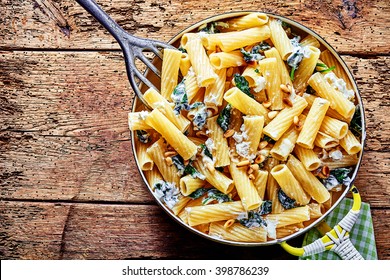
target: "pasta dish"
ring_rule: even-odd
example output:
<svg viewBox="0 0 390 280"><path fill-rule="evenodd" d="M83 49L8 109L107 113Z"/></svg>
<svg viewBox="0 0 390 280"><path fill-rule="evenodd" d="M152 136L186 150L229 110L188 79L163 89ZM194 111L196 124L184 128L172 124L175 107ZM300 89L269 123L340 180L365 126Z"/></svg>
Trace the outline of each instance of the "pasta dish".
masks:
<svg viewBox="0 0 390 280"><path fill-rule="evenodd" d="M129 113L129 126L135 135L136 158L155 197L184 223L196 230L216 239L253 243L260 243L285 237L303 229L322 216L334 204L334 197L350 184L350 173L358 162L358 156L362 149L361 138L361 117L354 87L340 63L313 35L306 34L284 22L264 13L250 13L246 15L205 24L195 32L186 33L182 36L178 49L164 49L160 84L158 89L150 88L144 93L144 99L153 110L145 109Z"/></svg>

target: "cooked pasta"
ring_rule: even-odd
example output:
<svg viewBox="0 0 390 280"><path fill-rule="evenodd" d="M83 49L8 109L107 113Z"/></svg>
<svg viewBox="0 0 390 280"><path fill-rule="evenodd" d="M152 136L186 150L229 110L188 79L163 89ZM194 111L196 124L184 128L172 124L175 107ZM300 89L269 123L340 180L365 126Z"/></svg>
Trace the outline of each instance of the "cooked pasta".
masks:
<svg viewBox="0 0 390 280"><path fill-rule="evenodd" d="M145 91L144 99L151 111L142 106L135 106L136 110L128 114L128 124L133 133L136 161L154 195L172 215L177 216L183 224L212 238L247 243L262 243L291 235L323 217L323 213L336 203L337 192L347 187L348 177L361 158L362 140L357 132L360 108L354 108L358 100L353 84L340 63L315 37L285 25L282 21L263 13L247 13L240 16L202 25L198 30L182 34L179 50L164 50L161 85Z"/></svg>

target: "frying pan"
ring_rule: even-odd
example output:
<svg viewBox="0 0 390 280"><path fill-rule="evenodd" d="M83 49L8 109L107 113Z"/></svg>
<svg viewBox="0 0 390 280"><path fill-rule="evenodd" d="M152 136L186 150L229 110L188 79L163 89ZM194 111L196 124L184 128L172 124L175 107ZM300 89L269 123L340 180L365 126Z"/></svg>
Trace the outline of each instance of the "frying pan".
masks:
<svg viewBox="0 0 390 280"><path fill-rule="evenodd" d="M140 167L137 157L135 155L138 170L144 182L160 207L172 218L182 226L198 235L210 240L228 245L254 247L255 246L263 246L279 244L290 253L298 256L307 255L330 249L335 250L343 259L361 259L360 255L353 246L348 237L348 233L351 229L358 216L360 208L360 196L357 188L352 184L355 180L362 161L363 148L358 157L358 164L353 168L351 176L351 183L344 188L339 197L335 202L322 216L312 223L304 228L288 236L264 242L252 243L225 240L213 237L197 230L184 223L180 218L176 216L158 199L154 195L153 191ZM138 111L141 109L147 109L143 103L142 93L146 91L148 87L152 87L159 88L160 81L156 71L148 67L144 74L146 78L147 82L143 79L138 79L142 82L138 85L131 76L132 70L129 66L129 62L128 47L124 46L120 41L120 36L124 37L128 36L133 37L117 27L113 28L116 23L111 19L107 22L108 15L102 14L102 10L95 10L87 9L89 4L94 1L76 0L101 22L106 29L118 40L124 52L127 67L127 71L131 85L136 93L134 99L132 111ZM295 21L282 16L270 13L265 13L271 17L282 20L291 26L295 32L309 34L315 37L321 44L322 48L329 50L341 65L348 77L356 94L356 101L362 117L362 132L361 141L362 147L364 147L366 136L364 109L362 99L356 83L350 71L345 63L335 50L320 36L312 30ZM177 34L166 44L161 42L146 40L146 42L161 48L169 47L173 46L178 47L183 34L190 32L197 32L198 28L210 22L219 21L224 21L231 18L245 15L255 11L243 11L239 12L232 12L216 15L200 21L181 31ZM327 228L323 223L324 219L337 207L342 200L351 190L354 200L354 204L349 214L333 229ZM327 233L320 239L305 248L295 248L288 245L288 241L305 233L318 225L320 229L327 229ZM134 132L131 132L133 154L136 155L136 150L134 142L135 137ZM161 60L154 59L153 63L156 68L161 68ZM106 17L106 25L101 19L102 16ZM118 29L122 35L117 34ZM157 52L153 52L158 56L160 56ZM96 15L96 11L101 15ZM130 41L130 50L132 45Z"/></svg>

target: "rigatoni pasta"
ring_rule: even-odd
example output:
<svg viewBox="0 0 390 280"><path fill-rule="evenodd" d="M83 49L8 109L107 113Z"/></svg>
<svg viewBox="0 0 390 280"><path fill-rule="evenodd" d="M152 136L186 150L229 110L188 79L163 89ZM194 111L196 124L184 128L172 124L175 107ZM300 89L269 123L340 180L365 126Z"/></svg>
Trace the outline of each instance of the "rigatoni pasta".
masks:
<svg viewBox="0 0 390 280"><path fill-rule="evenodd" d="M135 131L134 144L137 160L154 195L172 214L194 230L213 238L239 242L260 243L288 236L302 229L319 217L336 202L333 194L349 186L348 176L358 161L362 147L359 129L361 108L355 106L355 92L344 70L334 57L321 44L314 36L297 31L274 17L261 13L248 13L239 17L203 24L197 32L186 33L182 37L178 50L164 51L161 85L144 92L144 99L153 111L138 105L137 112L128 113L129 128Z"/></svg>

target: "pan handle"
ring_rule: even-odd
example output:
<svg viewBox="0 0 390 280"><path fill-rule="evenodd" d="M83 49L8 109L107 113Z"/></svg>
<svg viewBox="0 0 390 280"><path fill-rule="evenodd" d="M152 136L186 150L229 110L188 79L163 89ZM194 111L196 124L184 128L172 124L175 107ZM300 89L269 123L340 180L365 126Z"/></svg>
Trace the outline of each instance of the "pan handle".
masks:
<svg viewBox="0 0 390 280"><path fill-rule="evenodd" d="M359 215L361 206L361 197L357 188L354 185L351 189L353 197L353 204L352 208L344 218L332 229L323 222L318 228L321 233L325 230L323 237L301 248L294 247L289 245L284 241L280 245L289 253L296 256L307 256L329 250L333 251L339 255L342 259L346 259L362 260L363 258L349 239L349 234Z"/></svg>
<svg viewBox="0 0 390 280"><path fill-rule="evenodd" d="M94 0L76 0L79 4L99 22L117 41L121 46L123 48L125 41L131 38L137 38L128 33L111 18Z"/></svg>

